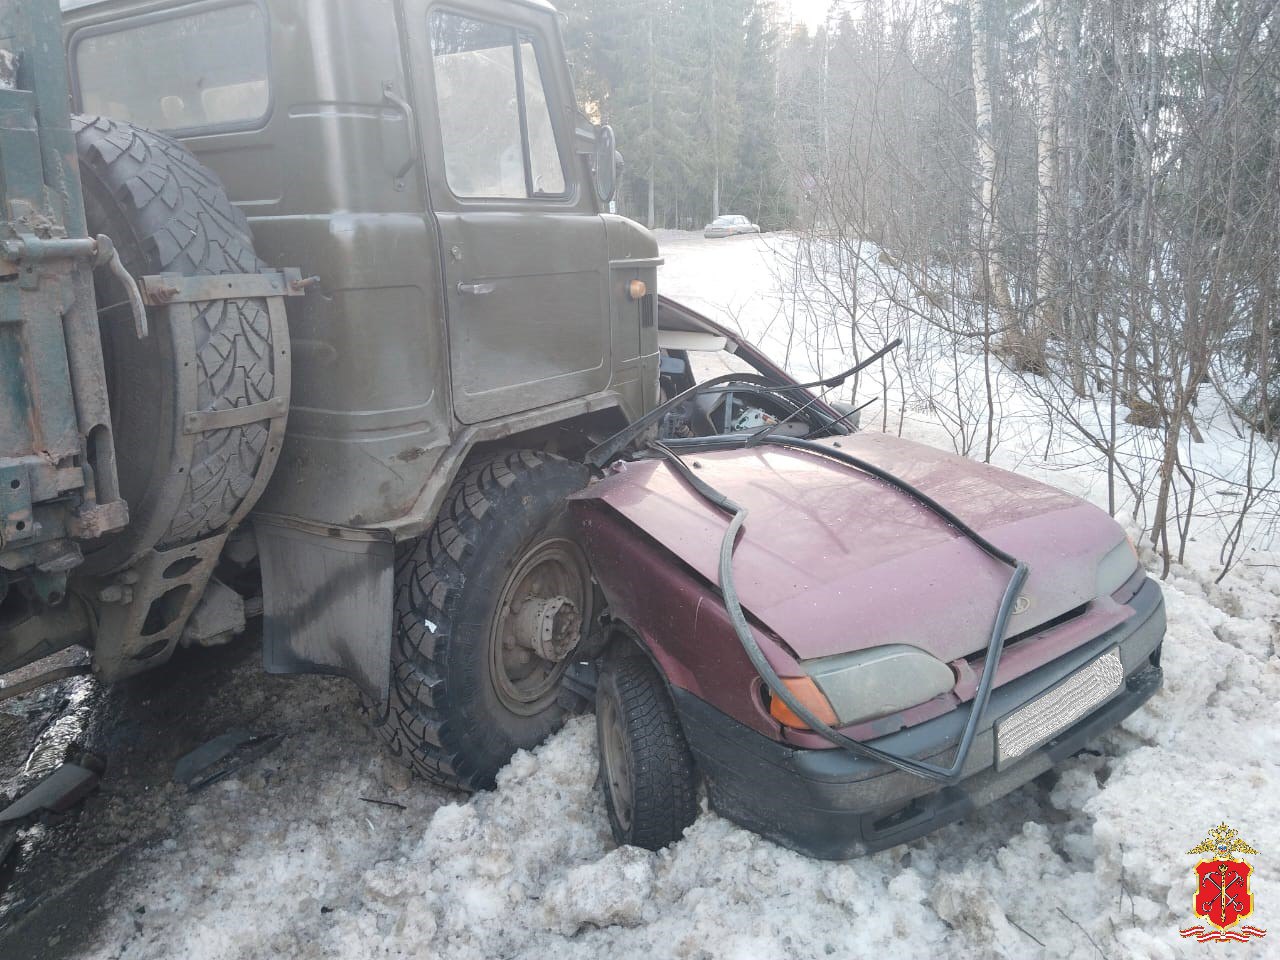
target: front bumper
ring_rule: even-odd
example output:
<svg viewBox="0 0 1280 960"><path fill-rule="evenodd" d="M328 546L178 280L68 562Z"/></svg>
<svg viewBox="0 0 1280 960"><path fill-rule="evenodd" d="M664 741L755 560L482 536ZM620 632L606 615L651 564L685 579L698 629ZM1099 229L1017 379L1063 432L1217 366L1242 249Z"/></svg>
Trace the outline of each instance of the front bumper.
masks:
<svg viewBox="0 0 1280 960"><path fill-rule="evenodd" d="M1158 585L1148 578L1129 603L1134 615L1114 628L1045 665L995 690L959 782L947 787L838 749L799 749L758 734L685 690L672 690L685 735L708 785L712 804L719 814L783 845L820 859L846 859L913 840L1017 788L1081 749L1120 722L1154 695L1163 680L1158 658L1165 631L1164 605ZM1118 648L1126 679L1120 690L1101 706L1015 762L996 770L994 723L1114 647ZM961 709L871 742L875 746L902 755L950 763L968 712Z"/></svg>

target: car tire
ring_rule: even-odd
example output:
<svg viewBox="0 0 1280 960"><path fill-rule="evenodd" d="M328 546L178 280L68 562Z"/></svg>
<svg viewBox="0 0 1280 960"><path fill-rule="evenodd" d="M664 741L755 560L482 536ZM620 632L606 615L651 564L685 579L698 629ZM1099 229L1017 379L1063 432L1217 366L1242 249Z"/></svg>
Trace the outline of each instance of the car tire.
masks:
<svg viewBox="0 0 1280 960"><path fill-rule="evenodd" d="M534 747L563 724L567 711L560 681L591 620L593 591L588 564L568 520L565 497L585 486L590 474L584 465L541 452L524 450L474 464L455 480L432 530L398 555L395 579L395 623L388 704L374 722L391 753L424 779L466 791L492 788L496 774L518 749ZM552 639L527 642L528 624L550 624Z"/></svg>
<svg viewBox="0 0 1280 960"><path fill-rule="evenodd" d="M698 815L697 782L694 763L664 681L648 659L638 653L613 657L605 663L597 683L596 708L601 780L612 833L617 843L658 850L680 839Z"/></svg>

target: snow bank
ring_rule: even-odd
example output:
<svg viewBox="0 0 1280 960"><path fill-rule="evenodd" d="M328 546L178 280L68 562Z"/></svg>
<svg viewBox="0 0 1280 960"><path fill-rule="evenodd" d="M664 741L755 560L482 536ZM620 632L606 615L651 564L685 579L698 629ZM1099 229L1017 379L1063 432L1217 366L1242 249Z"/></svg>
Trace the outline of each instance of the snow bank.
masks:
<svg viewBox="0 0 1280 960"><path fill-rule="evenodd" d="M216 785L181 816L178 837L138 860L114 895L119 907L91 958L497 958L667 958L749 960L782 958L1043 957L1063 958L1203 956L1206 948L1179 940L1176 927L1191 923L1192 846L1223 819L1262 852L1254 860L1255 923L1273 928L1272 938L1235 952L1262 957L1280 940L1280 658L1280 555L1258 550L1221 585L1211 583L1212 543L1198 543L1164 587L1170 625L1164 658L1166 685L1152 702L1088 753L965 820L919 841L860 860L835 864L810 861L704 812L680 843L659 854L613 847L598 788L593 721L582 717L534 753L520 753L500 776L497 791L467 799L406 782L365 737L328 747L303 728L250 774ZM759 247L750 240L711 244L666 237L673 277L663 274L664 291L687 285L706 299L723 293L722 311L759 270ZM1078 491L1094 487L1087 464L1065 474ZM392 798L408 809L369 805L361 797Z"/></svg>

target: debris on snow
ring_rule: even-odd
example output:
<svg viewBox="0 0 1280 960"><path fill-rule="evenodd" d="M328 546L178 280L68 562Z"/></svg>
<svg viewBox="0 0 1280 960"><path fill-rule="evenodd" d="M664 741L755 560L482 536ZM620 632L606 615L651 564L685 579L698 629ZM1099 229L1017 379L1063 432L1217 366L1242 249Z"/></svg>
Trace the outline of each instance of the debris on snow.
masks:
<svg viewBox="0 0 1280 960"><path fill-rule="evenodd" d="M253 738L253 734L246 731L237 729L213 738L181 757L175 765L173 779L189 787L200 773L227 757L240 746Z"/></svg>
<svg viewBox="0 0 1280 960"><path fill-rule="evenodd" d="M359 799L363 802L396 809L402 811L408 809L405 805L398 802L361 796Z"/></svg>
<svg viewBox="0 0 1280 960"><path fill-rule="evenodd" d="M186 785L192 792L201 790L219 781L275 749L283 739L282 735L258 735L236 729L206 742L179 759L175 766L173 780Z"/></svg>
<svg viewBox="0 0 1280 960"><path fill-rule="evenodd" d="M72 808L96 788L100 779L101 770L79 764L67 762L55 769L0 812L0 824L20 821L41 812L62 813Z"/></svg>

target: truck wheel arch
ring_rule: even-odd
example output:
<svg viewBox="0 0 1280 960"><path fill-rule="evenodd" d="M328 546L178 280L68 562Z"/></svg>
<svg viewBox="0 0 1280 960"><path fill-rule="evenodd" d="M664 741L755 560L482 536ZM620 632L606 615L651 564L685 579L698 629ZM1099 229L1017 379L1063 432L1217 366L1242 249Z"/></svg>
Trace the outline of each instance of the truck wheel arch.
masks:
<svg viewBox="0 0 1280 960"><path fill-rule="evenodd" d="M478 429L443 457L410 514L390 527L365 529L262 513L252 515L262 578L264 610L264 662L268 672L282 674L317 673L346 677L356 683L365 698L384 707L390 688L389 662L395 629L393 584L396 546L412 542L430 530L457 479L478 462L524 449L571 459L624 426L629 416L617 397L606 397L604 406L507 434Z"/></svg>
<svg viewBox="0 0 1280 960"><path fill-rule="evenodd" d="M390 690L384 704L366 701L365 707L393 755L427 779L465 789L485 789L516 749L532 747L557 728L567 712L561 698L561 679L590 624L594 594L586 557L572 536L562 497L585 484L589 472L584 465L536 451L523 450L475 462L455 480L438 521L424 537L400 546L396 553L394 642L389 654Z"/></svg>

